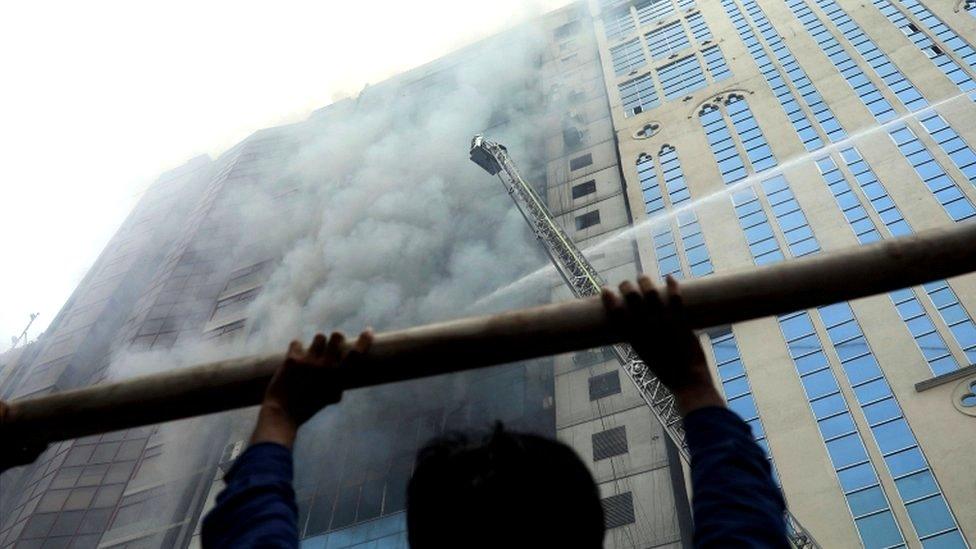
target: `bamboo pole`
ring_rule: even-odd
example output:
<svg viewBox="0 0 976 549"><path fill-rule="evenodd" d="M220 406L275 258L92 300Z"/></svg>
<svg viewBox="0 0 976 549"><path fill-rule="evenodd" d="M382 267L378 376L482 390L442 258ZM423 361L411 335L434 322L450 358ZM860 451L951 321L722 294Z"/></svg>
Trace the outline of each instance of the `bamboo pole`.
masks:
<svg viewBox="0 0 976 549"><path fill-rule="evenodd" d="M843 301L976 271L976 223L969 222L861 247L799 259L740 272L687 281L681 284L687 317L694 328L705 328ZM283 358L283 353L209 363L142 377L10 402L7 416L0 425L0 450L35 442L51 442L259 404L266 383ZM458 371L618 343L622 338L611 329L599 297L590 298L376 334L373 346L357 369L337 369L335 382L350 389Z"/></svg>

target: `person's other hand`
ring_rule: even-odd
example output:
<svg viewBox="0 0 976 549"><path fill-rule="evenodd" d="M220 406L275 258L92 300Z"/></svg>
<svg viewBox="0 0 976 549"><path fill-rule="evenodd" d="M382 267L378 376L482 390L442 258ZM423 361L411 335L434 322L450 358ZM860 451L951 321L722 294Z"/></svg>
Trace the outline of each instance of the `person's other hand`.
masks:
<svg viewBox="0 0 976 549"><path fill-rule="evenodd" d="M688 325L684 312L682 297L678 283L669 275L666 279L666 291L663 300L648 275L640 275L637 286L628 280L619 285L620 295L608 288L604 288L601 295L612 324L626 337L640 357L664 385L676 396L680 410L684 414L705 406L725 406L713 383L699 339Z"/></svg>
<svg viewBox="0 0 976 549"><path fill-rule="evenodd" d="M338 384L335 374L337 367L354 367L373 342L373 334L369 329L360 334L352 346L347 348L345 337L342 333L334 332L328 337L317 333L307 351L299 341L293 341L290 345L285 359L272 378L266 390L258 420L251 442L277 442L291 447L298 428L325 406L340 401L342 389Z"/></svg>

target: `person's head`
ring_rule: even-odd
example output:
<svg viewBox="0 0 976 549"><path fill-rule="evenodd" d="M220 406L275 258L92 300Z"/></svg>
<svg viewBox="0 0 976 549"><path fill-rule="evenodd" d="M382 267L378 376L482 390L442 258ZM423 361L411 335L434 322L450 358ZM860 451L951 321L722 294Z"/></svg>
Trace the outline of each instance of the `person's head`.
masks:
<svg viewBox="0 0 976 549"><path fill-rule="evenodd" d="M564 444L535 435L507 432L499 424L493 433L479 440L472 440L459 433L433 440L419 452L417 466L407 488L407 522L410 547L416 549L451 547L602 547L605 530L603 512L597 488L589 471L574 451Z"/></svg>

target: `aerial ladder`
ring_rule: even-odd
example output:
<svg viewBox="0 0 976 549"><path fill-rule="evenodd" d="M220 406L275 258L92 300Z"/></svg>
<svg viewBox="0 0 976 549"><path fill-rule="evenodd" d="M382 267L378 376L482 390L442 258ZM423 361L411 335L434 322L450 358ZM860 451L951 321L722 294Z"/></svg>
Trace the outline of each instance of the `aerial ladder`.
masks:
<svg viewBox="0 0 976 549"><path fill-rule="evenodd" d="M558 224L537 192L523 179L504 146L479 134L473 138L470 150L470 159L492 175L497 175L534 233L541 242L554 267L577 298L598 295L605 283L601 276ZM647 405L658 420L684 460L690 463L690 455L686 443L682 420L677 408L674 396L650 370L629 344L616 344L611 347L613 353ZM804 549L819 547L808 531L787 511L785 516L789 535L793 546Z"/></svg>

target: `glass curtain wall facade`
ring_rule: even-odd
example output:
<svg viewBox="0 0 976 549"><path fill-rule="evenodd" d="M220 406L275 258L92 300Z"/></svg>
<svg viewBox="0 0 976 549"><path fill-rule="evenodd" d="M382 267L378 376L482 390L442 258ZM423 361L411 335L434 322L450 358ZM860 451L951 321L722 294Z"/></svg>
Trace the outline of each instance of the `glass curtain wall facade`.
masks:
<svg viewBox="0 0 976 549"><path fill-rule="evenodd" d="M599 7L604 22L612 12L616 31L600 33L606 49L641 37L648 43L647 67L641 67L656 84L666 62L660 53L691 48L694 42L676 31L689 20L697 21L721 48L730 76L719 81L698 80L692 67L682 73L695 83L674 94L664 85L653 101L636 109L626 92L629 78L606 72L622 159L632 159L625 170L643 270L657 276L679 273L677 240L665 230L685 212L694 211L712 272L737 270L912 234L916 230L965 222L973 216L972 148L976 110L972 98L974 24L972 18L959 17L951 6L923 0L878 0L866 5L846 0L726 0L669 7L669 2L653 2L661 15L648 27L637 13L649 13L646 3L610 2ZM969 388L976 382L971 324L976 303L976 279L970 275L868 298L710 330L706 341L730 407L751 424L757 440L768 448L791 511L823 546L910 547L969 547L976 527L971 490L965 488L974 443L957 434L976 426ZM671 213L656 156L662 150L677 150L682 160L682 180L689 198L682 209Z"/></svg>

